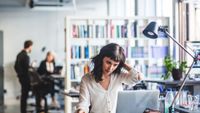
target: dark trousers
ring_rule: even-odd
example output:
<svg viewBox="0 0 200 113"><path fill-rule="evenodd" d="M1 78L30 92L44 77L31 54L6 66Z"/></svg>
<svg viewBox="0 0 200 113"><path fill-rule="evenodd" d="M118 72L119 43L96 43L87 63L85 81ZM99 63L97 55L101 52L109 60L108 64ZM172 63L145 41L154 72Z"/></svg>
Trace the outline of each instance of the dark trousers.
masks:
<svg viewBox="0 0 200 113"><path fill-rule="evenodd" d="M40 111L44 111L46 113L48 112L47 101L46 97L45 97L51 90L51 86L50 88L51 84L47 83L44 81L43 82L39 84L32 87L33 89L33 91L36 97L36 112L39 113ZM45 101L45 106L44 107L46 108L42 109L41 108L41 104L40 106L41 99L44 99Z"/></svg>
<svg viewBox="0 0 200 113"><path fill-rule="evenodd" d="M36 93L36 113L41 113L39 112L44 111L44 113L48 113L47 99L46 99L45 95L42 95L38 93ZM44 109L41 109L41 104L40 106L41 99L44 99L45 104L44 102L45 106L44 104Z"/></svg>
<svg viewBox="0 0 200 113"><path fill-rule="evenodd" d="M55 93L55 87L54 89L55 84L53 78L49 77L51 75L46 75L48 76L44 76L43 79L43 81L47 84L44 85L48 92L49 93L51 94L51 97L54 97Z"/></svg>
<svg viewBox="0 0 200 113"><path fill-rule="evenodd" d="M26 78L21 78L20 76L19 81L21 85L21 94L20 105L20 109L21 113L27 113L26 109L27 107L27 103L28 95L30 88L30 80L28 78L24 79Z"/></svg>

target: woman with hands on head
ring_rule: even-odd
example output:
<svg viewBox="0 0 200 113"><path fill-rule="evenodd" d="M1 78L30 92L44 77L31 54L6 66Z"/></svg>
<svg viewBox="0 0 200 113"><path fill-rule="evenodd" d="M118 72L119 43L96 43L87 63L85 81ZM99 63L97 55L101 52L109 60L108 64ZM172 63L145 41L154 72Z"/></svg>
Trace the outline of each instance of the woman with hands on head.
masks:
<svg viewBox="0 0 200 113"><path fill-rule="evenodd" d="M76 113L116 113L116 109L118 92L119 91L123 90L122 83L129 84L136 84L140 79L141 81L141 74L126 63L125 62L126 59L125 56L123 48L117 44L113 43L108 44L103 47L102 47L99 54L92 58L92 62L94 65L94 67L92 71L83 76L81 82L80 87L80 91L79 102L77 105L77 109ZM126 71L122 70L123 67Z"/></svg>

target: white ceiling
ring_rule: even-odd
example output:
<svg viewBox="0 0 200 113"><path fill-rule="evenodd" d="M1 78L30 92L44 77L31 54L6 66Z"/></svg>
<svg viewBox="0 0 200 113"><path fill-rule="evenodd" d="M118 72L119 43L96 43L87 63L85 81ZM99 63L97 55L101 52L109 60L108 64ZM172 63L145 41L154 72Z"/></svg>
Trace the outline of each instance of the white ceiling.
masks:
<svg viewBox="0 0 200 113"><path fill-rule="evenodd" d="M0 7L24 7L26 3L26 0L0 0Z"/></svg>
<svg viewBox="0 0 200 113"><path fill-rule="evenodd" d="M0 0L0 8L6 7L10 7L8 8L13 7L25 7L30 0ZM105 3L105 0L75 0L75 1L77 5L82 5L80 6L84 5L83 6L88 4L89 3L90 4L104 1ZM57 0L42 0L45 1L51 1L49 2L54 1L59 1ZM73 0L69 0L71 1Z"/></svg>

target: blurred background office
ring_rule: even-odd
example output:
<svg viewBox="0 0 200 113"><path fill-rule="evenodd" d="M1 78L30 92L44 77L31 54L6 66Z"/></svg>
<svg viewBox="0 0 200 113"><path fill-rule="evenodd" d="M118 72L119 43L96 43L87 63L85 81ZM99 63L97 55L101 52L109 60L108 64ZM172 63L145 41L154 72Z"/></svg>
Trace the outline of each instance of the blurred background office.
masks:
<svg viewBox="0 0 200 113"><path fill-rule="evenodd" d="M200 1L198 0L0 0L0 102L1 108L5 107L5 113L11 113L9 110L15 109L11 112L14 113L19 113L19 100L18 98L20 94L20 86L18 82L16 74L13 67L16 55L21 48L25 40L30 39L34 42L33 52L30 54L31 62L36 61L36 65L39 66L39 62L41 62L47 53L42 51L42 48L55 51L56 55L56 64L64 67L65 65L66 46L65 25L65 16L92 17L136 17L134 16L143 17L169 17L170 28L172 36L174 36L180 43L184 45L186 41L199 41L200 32L198 32L200 25L199 21L200 15ZM184 52L180 50L177 46L173 46L171 51L175 58L182 60L187 58Z"/></svg>

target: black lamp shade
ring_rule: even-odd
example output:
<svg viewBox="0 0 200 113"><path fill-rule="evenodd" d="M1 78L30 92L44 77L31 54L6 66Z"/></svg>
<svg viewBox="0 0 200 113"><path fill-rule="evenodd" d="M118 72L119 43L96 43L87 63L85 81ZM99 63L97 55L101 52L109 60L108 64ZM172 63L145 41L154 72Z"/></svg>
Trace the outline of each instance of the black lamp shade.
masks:
<svg viewBox="0 0 200 113"><path fill-rule="evenodd" d="M143 33L146 37L154 39L158 38L158 35L156 34L158 30L156 24L156 22L152 22L150 23L149 23L145 29L144 28Z"/></svg>

